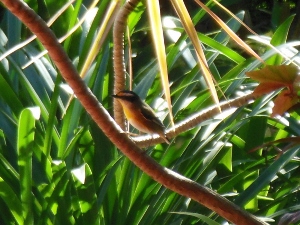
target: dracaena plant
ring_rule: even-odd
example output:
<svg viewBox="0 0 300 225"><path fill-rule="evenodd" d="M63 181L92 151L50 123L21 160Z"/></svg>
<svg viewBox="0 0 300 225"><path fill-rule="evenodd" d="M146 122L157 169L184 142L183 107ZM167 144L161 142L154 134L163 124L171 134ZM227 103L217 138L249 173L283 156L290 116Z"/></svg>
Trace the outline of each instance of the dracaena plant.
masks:
<svg viewBox="0 0 300 225"><path fill-rule="evenodd" d="M133 87L151 105L161 93L160 80L156 75L158 68L151 45L147 40L149 19L145 11L154 6L145 2L125 3L125 12L130 16L126 20L118 13L123 4L119 1L109 1L93 2L92 6L85 8L81 1L75 2L52 28L59 35L70 32L63 44L66 55L57 40L40 19L20 2L15 0L1 1L23 21L26 26L36 34L41 43L28 44L1 63L1 150L1 166L0 170L1 186L1 223L32 223L51 224L55 223L76 224L148 224L207 223L212 224L221 223L224 219L239 224L265 224L240 208L245 208L259 216L277 218L291 208L297 208L297 141L292 146L275 140L297 135L297 110L286 118L290 124L270 116L270 102L277 93L267 94L266 90L273 91L272 87L287 87L290 92L279 92L279 103L288 101L287 107L273 110L280 113L296 102L298 91L290 91L296 78L296 70L286 66L276 68L275 78L279 78L285 69L290 70L292 74L275 85L272 74L263 69L256 74L268 74L267 83L259 76L250 76L261 83L255 93L214 106L209 93L199 78L201 73L197 63L202 53L196 54L185 33L186 24L178 25L182 15L167 18L176 27L164 27L166 34L170 33L178 39L170 39L165 49L168 66L175 126L168 129L173 139L172 145L155 145L156 141L129 137L116 124L107 111L112 111L112 70L118 66L125 71L123 66L132 63L134 76ZM239 51L229 48L229 36L221 29L213 35L194 33L205 45L204 52L207 64L223 93L227 99L251 92L258 83L245 77L245 71L252 71L264 66L261 60L273 65L284 62L285 57L291 61L292 55L285 56L286 52L295 54L297 42L286 42L286 37L292 20L291 16L276 31L271 39L255 36L251 38L263 46L261 59L253 59L243 56ZM12 46L19 37L28 37L28 29L23 29L20 22L10 14L6 15L2 29L3 51ZM120 36L113 38L122 43L117 49L117 44L110 35L113 22L116 30L120 25L116 17L128 27L128 32L122 27ZM34 65L22 70L23 63L45 48L50 54L34 61ZM232 30L237 29L240 24L235 18L225 21ZM206 11L200 10L191 18L194 23L202 18ZM119 63L111 48L124 53ZM246 105L262 94L266 95L251 105ZM45 6L52 10L55 4L49 0ZM81 19L94 14L90 23ZM157 107L165 104L165 100L160 97ZM243 19L243 13L237 13L236 17ZM72 34L75 25L81 29ZM293 214L288 218L297 219L297 214ZM90 54L92 50L97 52L96 57ZM35 8L33 2L28 1L29 6ZM123 47L123 35L125 38L125 51ZM206 5L211 8L213 0ZM55 71L61 72L63 80ZM217 216L209 210L214 211L223 218ZM136 145L145 147L141 151ZM255 149L259 145L264 151ZM225 112L219 116L220 109ZM270 43L279 47L270 47ZM286 50L282 57L282 49ZM227 197L219 196L216 192Z"/></svg>

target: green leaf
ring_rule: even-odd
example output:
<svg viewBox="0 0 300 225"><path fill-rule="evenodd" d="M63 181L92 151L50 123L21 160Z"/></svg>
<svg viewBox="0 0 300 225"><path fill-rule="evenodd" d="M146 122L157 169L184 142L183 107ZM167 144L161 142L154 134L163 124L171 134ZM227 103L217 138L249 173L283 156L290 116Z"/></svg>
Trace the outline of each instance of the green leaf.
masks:
<svg viewBox="0 0 300 225"><path fill-rule="evenodd" d="M292 15L285 20L285 22L280 25L275 32L270 42L275 47L280 45L286 43L286 42L290 27L295 16L296 15ZM271 57L265 62L269 65L279 65L282 63L283 57L279 55L275 55Z"/></svg>
<svg viewBox="0 0 300 225"><path fill-rule="evenodd" d="M221 225L210 218L204 215L196 213L184 212L174 212L172 213L177 214L191 216L198 218L204 222L209 225Z"/></svg>
<svg viewBox="0 0 300 225"><path fill-rule="evenodd" d="M10 186L0 177L0 196L4 201L15 219L17 224L24 224L23 211L23 206L20 200L16 194Z"/></svg>
<svg viewBox="0 0 300 225"><path fill-rule="evenodd" d="M18 116L20 113L23 107L22 103L21 102L14 90L11 84L9 84L7 80L6 81L3 75L1 75L0 78L0 94L4 101L8 103L10 103L10 105L9 105L14 113L15 116Z"/></svg>
<svg viewBox="0 0 300 225"><path fill-rule="evenodd" d="M32 154L33 152L32 147L34 146L35 128L35 121L39 118L40 114L40 110L37 106L33 108L27 108L22 111L19 119L18 128L18 140L17 144L18 152L18 162L20 178L21 191L22 213L25 223L29 224L33 223L33 216L32 211L33 205L32 182Z"/></svg>
<svg viewBox="0 0 300 225"><path fill-rule="evenodd" d="M284 154L278 159L274 162L256 179L245 191L241 193L235 201L235 204L242 206L244 205L252 199L265 187L269 184L279 170L293 158L299 151L299 146L297 146L292 148Z"/></svg>
<svg viewBox="0 0 300 225"><path fill-rule="evenodd" d="M99 209L97 203L97 199L94 180L93 177L92 172L87 164L85 164L80 167L75 170L75 168L72 172L73 176L73 182L74 180L77 196L77 202L79 205L82 217L81 219L83 220L84 224L98 224L100 223L99 216Z"/></svg>

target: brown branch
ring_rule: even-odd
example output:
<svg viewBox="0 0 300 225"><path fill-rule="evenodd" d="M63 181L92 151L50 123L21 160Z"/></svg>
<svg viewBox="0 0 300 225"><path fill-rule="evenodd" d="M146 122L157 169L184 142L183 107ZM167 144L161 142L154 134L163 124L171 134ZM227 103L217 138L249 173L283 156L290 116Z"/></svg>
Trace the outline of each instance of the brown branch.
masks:
<svg viewBox="0 0 300 225"><path fill-rule="evenodd" d="M163 167L137 147L122 131L83 82L75 68L53 33L47 26L43 20L31 9L26 4L19 0L1 0L2 3L26 25L37 37L49 52L50 57L51 57L64 78L68 83L83 106L97 124L111 141L136 165L155 180L166 187L182 195L192 199L207 207L233 223L241 225L252 225L265 224L252 215L238 207L226 199L211 190L168 169Z"/></svg>
<svg viewBox="0 0 300 225"><path fill-rule="evenodd" d="M133 11L137 4L138 4L139 0L131 0L126 2L119 12L116 18L113 29L113 39L114 45L113 54L114 58L113 62L114 66L114 93L116 94L120 91L125 89L126 79L126 72L124 58L124 34L126 29L127 21L129 14ZM124 131L125 129L125 119L122 107L116 98L113 100L114 112L114 116L115 120Z"/></svg>
<svg viewBox="0 0 300 225"><path fill-rule="evenodd" d="M227 101L203 110L192 115L180 122L176 122L175 127L169 128L166 132L168 139L172 139L180 134L189 130L193 128L203 122L216 116L220 114L220 109L223 111L230 109L237 108L248 104L260 96L255 95L251 93L242 97ZM145 136L132 137L132 139L140 148L158 144L165 141L157 135L156 136L144 135Z"/></svg>

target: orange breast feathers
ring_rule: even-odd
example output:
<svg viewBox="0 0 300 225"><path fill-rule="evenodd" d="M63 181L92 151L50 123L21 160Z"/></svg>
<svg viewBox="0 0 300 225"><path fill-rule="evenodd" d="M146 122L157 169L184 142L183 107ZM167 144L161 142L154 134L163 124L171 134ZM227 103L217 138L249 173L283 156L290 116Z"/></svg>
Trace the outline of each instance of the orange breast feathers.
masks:
<svg viewBox="0 0 300 225"><path fill-rule="evenodd" d="M121 101L121 103L126 117L128 121L132 126L136 128L142 132L149 133L153 133L153 131L151 131L147 128L149 124L148 123L152 121L148 121L143 115L139 108L130 103L126 103L126 104L125 108L122 103Z"/></svg>

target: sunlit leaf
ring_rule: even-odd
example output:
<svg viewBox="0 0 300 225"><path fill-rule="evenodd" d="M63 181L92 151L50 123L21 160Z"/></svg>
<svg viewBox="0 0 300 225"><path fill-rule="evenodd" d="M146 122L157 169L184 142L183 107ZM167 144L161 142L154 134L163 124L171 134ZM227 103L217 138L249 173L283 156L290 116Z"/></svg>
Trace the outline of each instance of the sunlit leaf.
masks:
<svg viewBox="0 0 300 225"><path fill-rule="evenodd" d="M196 53L200 67L202 71L207 85L211 93L213 99L215 103L219 103L219 100L217 95L215 86L213 81L213 77L210 70L209 70L207 61L204 54L200 41L198 38L197 33L187 10L183 1L182 0L178 1L172 0L172 3L183 25L183 26L190 38L196 51Z"/></svg>
<svg viewBox="0 0 300 225"><path fill-rule="evenodd" d="M40 114L40 109L37 107L31 108L24 109L21 113L19 120L18 141L18 161L20 177L21 193L21 199L23 212L23 216L26 222L30 223L33 222L32 208L33 206L32 183L32 148L34 143L35 129L35 121L39 118Z"/></svg>
<svg viewBox="0 0 300 225"><path fill-rule="evenodd" d="M21 202L18 198L16 194L8 184L0 177L0 196L4 201L6 203L15 219L18 224L24 224L23 211Z"/></svg>
<svg viewBox="0 0 300 225"><path fill-rule="evenodd" d="M230 37L246 51L257 59L263 62L263 61L258 54L251 49L250 46L249 46L234 33L219 17L215 14L204 4L198 0L194 0L208 13L209 13L212 18L227 32Z"/></svg>
<svg viewBox="0 0 300 225"><path fill-rule="evenodd" d="M293 15L288 18L287 18L285 22L280 25L276 30L270 42L273 46L278 46L282 44L286 43L290 27L294 18L294 15ZM282 59L283 59L281 55L275 55L268 59L266 63L268 64L275 65L279 65L281 62L282 64Z"/></svg>
<svg viewBox="0 0 300 225"><path fill-rule="evenodd" d="M157 56L160 74L161 79L163 88L164 90L165 97L168 104L168 107L170 119L172 126L174 125L172 109L170 90L169 84L168 73L164 40L162 26L160 13L159 4L158 0L148 0L147 3L148 7L147 7L149 15L150 24L152 29L151 29L155 50Z"/></svg>
<svg viewBox="0 0 300 225"><path fill-rule="evenodd" d="M202 221L209 225L221 225L210 218L201 214L196 213L184 212L172 212L175 214L179 214L183 215L192 216L198 218Z"/></svg>

